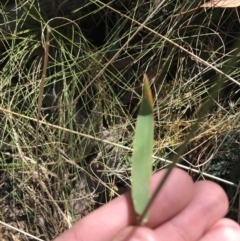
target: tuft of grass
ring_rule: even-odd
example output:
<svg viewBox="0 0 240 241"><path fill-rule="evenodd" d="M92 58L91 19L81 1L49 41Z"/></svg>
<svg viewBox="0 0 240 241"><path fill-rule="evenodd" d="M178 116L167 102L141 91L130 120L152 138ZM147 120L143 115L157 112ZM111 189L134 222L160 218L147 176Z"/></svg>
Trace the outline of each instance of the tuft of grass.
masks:
<svg viewBox="0 0 240 241"><path fill-rule="evenodd" d="M163 159L171 159L185 139L192 125L199 117L199 109L209 96L209 92L223 71L224 86L219 91L211 109L205 118L201 120L193 138L188 142L186 151L181 157L182 165L187 168L197 169L200 173L214 174L223 179L236 183L234 177L238 175L232 171L236 165L236 158L239 129L239 87L236 78L239 74L237 55L238 41L238 16L234 9L198 9L199 2L162 1L160 7L156 1L135 0L130 5L126 2L112 1L111 4L95 0L80 4L81 1L69 0L63 2L61 6L49 6L49 1L29 1L25 4L21 1L8 1L0 6L0 74L1 78L0 91L0 137L0 174L2 191L0 195L1 203L0 220L19 228L44 240L50 240L61 233L75 221L119 194L121 189L130 189L131 152L134 128L142 94L142 77L145 72L148 76L153 94L155 128L154 133L154 155L159 158L154 159L154 171L158 170L166 165ZM225 187L232 201L232 211L228 214L234 219L238 219L236 189L233 185L231 192L227 183ZM47 67L43 69L46 26L51 29ZM6 240L11 240L9 234L18 235L19 240L30 240L25 236L2 226L1 232ZM41 76L45 69L46 75L43 89L41 85ZM39 91L43 91L42 104L38 105ZM204 178L201 174L192 174L195 179ZM6 210L14 210L15 217ZM227 172L221 172L224 168L227 164ZM36 114L40 106L40 116ZM38 118L39 126L36 134ZM228 160L226 164L222 159Z"/></svg>

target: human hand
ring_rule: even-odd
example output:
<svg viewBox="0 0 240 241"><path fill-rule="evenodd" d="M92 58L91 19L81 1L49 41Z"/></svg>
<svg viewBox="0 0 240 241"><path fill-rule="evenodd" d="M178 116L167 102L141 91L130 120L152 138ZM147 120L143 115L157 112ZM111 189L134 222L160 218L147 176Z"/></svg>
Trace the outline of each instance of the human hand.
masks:
<svg viewBox="0 0 240 241"><path fill-rule="evenodd" d="M240 228L237 223L224 217L228 209L228 201L226 195L219 185L209 181L201 181L194 183L189 175L178 168L174 169L162 190L151 207L150 212L150 219L144 226L138 227L130 226L133 225L136 217L132 205L130 193L125 194L117 198L93 212L78 222L70 229L56 239L55 241L151 241L231 241L240 241ZM163 170L153 175L151 185L152 190L154 190L164 175L167 170Z"/></svg>

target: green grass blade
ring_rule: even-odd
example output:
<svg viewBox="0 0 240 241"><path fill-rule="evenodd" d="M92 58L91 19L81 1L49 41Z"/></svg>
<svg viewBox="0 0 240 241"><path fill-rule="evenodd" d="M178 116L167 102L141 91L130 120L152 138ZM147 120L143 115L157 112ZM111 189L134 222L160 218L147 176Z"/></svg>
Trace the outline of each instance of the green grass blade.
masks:
<svg viewBox="0 0 240 241"><path fill-rule="evenodd" d="M142 213L148 202L150 198L150 181L152 170L152 160L153 138L153 131L154 127L153 116L153 101L148 79L146 75L144 75L143 97L140 108L138 116L135 131L135 135L133 143L132 170L132 198L134 206L135 212L139 215ZM144 221L148 220L147 214Z"/></svg>

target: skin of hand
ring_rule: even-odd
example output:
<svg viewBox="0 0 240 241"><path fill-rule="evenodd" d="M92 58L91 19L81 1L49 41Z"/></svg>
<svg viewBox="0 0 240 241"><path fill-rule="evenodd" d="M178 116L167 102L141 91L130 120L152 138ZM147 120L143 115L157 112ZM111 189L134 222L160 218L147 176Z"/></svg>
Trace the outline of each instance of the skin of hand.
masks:
<svg viewBox="0 0 240 241"><path fill-rule="evenodd" d="M54 240L57 241L155 241L240 241L240 228L238 224L230 219L224 218L228 209L228 201L225 193L219 185L209 181L201 181L194 183L189 175L185 172L177 168L175 168L151 207L150 212L150 219L144 226L138 227L134 227L135 216L131 200L130 192L127 193L117 198L93 212L78 222L71 228ZM167 170L163 170L153 175L151 182L151 189L154 190Z"/></svg>

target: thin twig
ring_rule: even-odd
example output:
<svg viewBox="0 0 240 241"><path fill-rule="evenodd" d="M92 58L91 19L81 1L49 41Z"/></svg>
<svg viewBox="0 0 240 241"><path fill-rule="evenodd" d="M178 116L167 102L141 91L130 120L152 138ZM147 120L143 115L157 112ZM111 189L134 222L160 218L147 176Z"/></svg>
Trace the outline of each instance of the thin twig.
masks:
<svg viewBox="0 0 240 241"><path fill-rule="evenodd" d="M33 239L40 241L44 241L45 240L35 237L35 236L28 233L20 229L8 224L4 222L0 221L0 224L10 229L14 230L27 236Z"/></svg>
<svg viewBox="0 0 240 241"><path fill-rule="evenodd" d="M49 44L50 45L49 41L50 37L50 33L51 31L49 27L47 26L46 30L47 30L46 34L45 51L44 57L43 70L40 85L38 102L37 111L37 118L36 135L36 156L37 166L39 167L38 153L39 137L39 133L40 121L40 117L42 102L43 98L44 86L47 70L48 62ZM38 167L38 171L39 169Z"/></svg>

